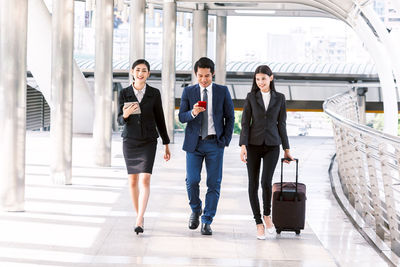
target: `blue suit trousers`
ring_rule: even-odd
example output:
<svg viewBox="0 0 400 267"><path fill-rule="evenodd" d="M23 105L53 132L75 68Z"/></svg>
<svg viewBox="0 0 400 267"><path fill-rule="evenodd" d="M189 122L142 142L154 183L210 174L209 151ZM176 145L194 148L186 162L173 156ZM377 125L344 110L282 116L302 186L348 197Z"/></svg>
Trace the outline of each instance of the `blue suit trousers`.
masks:
<svg viewBox="0 0 400 267"><path fill-rule="evenodd" d="M200 190L201 172L204 159L207 175L207 194L206 192L204 211L202 217L202 223L211 224L216 213L220 193L220 189L222 178L223 161L224 147L218 147L216 139L208 140L202 140L200 139L194 152L187 152L186 157L186 182L189 204L193 212L200 212L202 208L202 202L200 198Z"/></svg>

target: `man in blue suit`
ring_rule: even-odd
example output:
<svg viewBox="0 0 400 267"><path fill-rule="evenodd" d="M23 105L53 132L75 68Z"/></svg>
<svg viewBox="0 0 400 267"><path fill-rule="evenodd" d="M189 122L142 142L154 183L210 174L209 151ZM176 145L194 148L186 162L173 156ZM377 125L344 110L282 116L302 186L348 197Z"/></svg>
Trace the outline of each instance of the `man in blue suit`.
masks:
<svg viewBox="0 0 400 267"><path fill-rule="evenodd" d="M234 114L233 103L227 87L213 83L212 80L214 73L214 63L210 58L202 57L195 63L194 70L199 84L186 87L183 91L179 113L179 120L183 123L187 123L183 148L186 152L186 183L189 202L192 212L189 221L189 229L196 229L199 225L199 218L202 213L202 202L199 196L202 164L204 159L207 173L207 191L205 201L204 212L201 218L201 233L204 235L212 235L212 231L210 226L216 213L220 192L220 187L222 179L222 172L224 147L229 145L232 137L234 122Z"/></svg>

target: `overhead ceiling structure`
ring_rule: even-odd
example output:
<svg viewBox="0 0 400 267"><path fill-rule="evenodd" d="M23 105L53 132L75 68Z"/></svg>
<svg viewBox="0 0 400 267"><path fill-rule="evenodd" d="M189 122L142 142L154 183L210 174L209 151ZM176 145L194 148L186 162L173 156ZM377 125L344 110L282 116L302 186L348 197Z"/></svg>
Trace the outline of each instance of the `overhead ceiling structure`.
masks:
<svg viewBox="0 0 400 267"><path fill-rule="evenodd" d="M363 42L366 48L375 62L383 93L384 107L384 132L397 135L398 120L397 115L397 111L398 87L397 83L400 83L400 54L395 44L400 42L400 40L395 40L394 34L390 33L373 9L373 1L369 0L269 0L230 1L222 0L217 2L193 0L176 0L178 10L185 10L190 11L207 9L209 14L223 15L282 16L299 16L310 17L315 16L336 18L341 20L350 26L357 34ZM392 0L392 4L398 15L400 15L400 0ZM149 0L148 4L158 5L161 7L163 3L170 0L159 1L157 0Z"/></svg>
<svg viewBox="0 0 400 267"><path fill-rule="evenodd" d="M223 14L227 16L252 16L256 15L279 16L279 17L286 16L296 17L300 16L305 17L327 17L336 18L336 16L317 7L305 5L301 3L297 3L290 1L280 3L271 1L249 1L245 2L241 1L221 1L217 2L205 1L176 1L178 10L191 12L192 11L200 8L204 8L208 10L210 14L214 15L219 14ZM151 0L146 2L161 9L163 1Z"/></svg>
<svg viewBox="0 0 400 267"><path fill-rule="evenodd" d="M358 35L374 60L381 86L384 105L384 131L397 136L397 89L400 82L400 54L396 46L400 40L396 40L393 31L388 30L374 11L372 0L257 0L239 1L235 0L214 2L201 0L96 0L96 52L95 86L93 94L82 74L73 60L67 60L67 56L73 49L73 23L69 23L70 27L66 26L73 14L73 9L66 6L71 1L54 1L56 11L51 16L43 0L27 0L23 1L1 0L0 5L1 14L0 32L2 40L8 40L0 43L0 55L4 68L0 73L0 106L4 112L0 112L1 138L7 146L0 153L0 175L4 189L0 193L0 209L22 211L24 202L24 189L25 113L26 67L28 65L41 90L50 96L74 84L74 94L66 96L64 101L57 97L50 105L56 112L61 112L65 122L74 116L80 116L75 120L84 127L93 121L93 133L96 150L95 155L102 157L103 165L107 165L111 160L111 110L112 74L113 3L133 3L130 13L138 15L131 18L130 41L130 60L144 57L144 4L153 4L163 8L164 17L163 30L162 76L163 100L168 128L173 138L175 104L174 99L175 73L176 8L192 12L197 21L193 25L193 44L193 58L198 59L206 50L207 14L216 14L222 23L217 23L217 33L220 24L221 33L217 38L218 48L223 47L220 51L226 52L226 38L218 38L226 34L226 18L222 17L239 14L289 16L320 16L337 18L348 24ZM62 163L57 165L63 178L71 174L71 160L72 152L60 141L53 156L63 155ZM58 129L55 138L65 134L72 137L72 128L63 123ZM52 64L52 56L55 51L65 57L60 65ZM395 10L400 15L400 0L391 0ZM51 45L53 35L57 41L62 40L62 45ZM74 71L74 79L65 71L68 67ZM51 76L56 78L63 87L55 85ZM86 0L86 4L94 3L94 0ZM77 111L72 113L72 102ZM57 27L52 27L53 18L56 23ZM55 177L55 180L71 181ZM219 65L226 69L226 64ZM68 167L64 161L69 160ZM11 88L16 90L1 90Z"/></svg>
<svg viewBox="0 0 400 267"><path fill-rule="evenodd" d="M397 135L398 121L397 114L398 110L397 103L399 94L398 91L400 80L400 53L396 46L400 41L396 39L394 32L387 29L373 8L374 0L250 0L246 1L232 0L221 0L217 2L213 2L205 0L116 0L113 3L131 4L138 6L139 3L161 9L165 7L167 3L174 3L178 11L186 11L195 14L199 11L206 10L208 14L220 16L256 16L327 17L339 19L351 27L363 42L365 47L370 54L375 63L376 70L378 74L382 90L384 105L384 132ZM141 50L140 55L144 54L144 27L141 32L135 28L131 33L131 38L142 41L136 43L141 45ZM400 16L400 0L392 0L391 3L397 14ZM166 35L164 36L166 43L174 37ZM170 51L173 47L166 45L166 48L169 54L175 54ZM140 57L132 52L130 59ZM171 68L168 72L169 75L175 70ZM194 59L198 55L192 51ZM94 2L94 0L86 0L86 3L90 2ZM140 32L142 33L136 35L132 35ZM200 43L196 46L200 47Z"/></svg>

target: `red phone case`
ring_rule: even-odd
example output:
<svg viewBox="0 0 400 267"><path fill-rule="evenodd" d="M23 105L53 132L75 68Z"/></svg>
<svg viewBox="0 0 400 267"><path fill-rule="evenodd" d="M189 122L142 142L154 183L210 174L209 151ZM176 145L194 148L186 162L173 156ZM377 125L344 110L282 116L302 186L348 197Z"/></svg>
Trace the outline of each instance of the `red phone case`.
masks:
<svg viewBox="0 0 400 267"><path fill-rule="evenodd" d="M206 110L207 102L205 101L198 101L198 105L201 107L205 108Z"/></svg>

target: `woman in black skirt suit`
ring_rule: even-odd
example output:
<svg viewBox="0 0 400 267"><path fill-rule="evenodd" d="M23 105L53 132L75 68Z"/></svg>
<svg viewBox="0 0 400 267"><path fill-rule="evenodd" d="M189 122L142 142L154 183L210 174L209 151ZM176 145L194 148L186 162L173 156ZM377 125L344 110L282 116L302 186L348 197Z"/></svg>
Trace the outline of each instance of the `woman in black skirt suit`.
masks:
<svg viewBox="0 0 400 267"><path fill-rule="evenodd" d="M120 125L125 125L122 133L123 141L123 152L129 179L130 190L134 207L137 214L135 229L136 234L143 233L144 214L147 206L150 192L150 179L152 172L156 151L157 139L160 135L165 148L164 158L167 162L170 158L170 152L168 144L170 143L165 122L160 94L159 90L146 84L146 80L150 75L150 66L148 62L142 58L133 63L131 71L134 82L128 87L121 90L119 97L119 106L118 121Z"/></svg>
<svg viewBox="0 0 400 267"><path fill-rule="evenodd" d="M251 91L247 95L243 109L242 118L242 128L240 136L240 141L241 151L240 156L242 161L247 163L248 177L249 180L248 189L249 198L257 229L257 239L265 239L265 225L269 233L273 233L274 227L270 216L271 210L271 202L272 180L276 165L280 154L279 147L281 143L284 151L284 157L293 160L289 150L289 143L286 128L286 107L285 96L275 91L274 77L270 68L266 65L261 65L256 68L253 78L253 83ZM263 206L263 213L264 225L261 214L258 194L261 159L263 163L261 179ZM289 164L289 159L284 161Z"/></svg>

